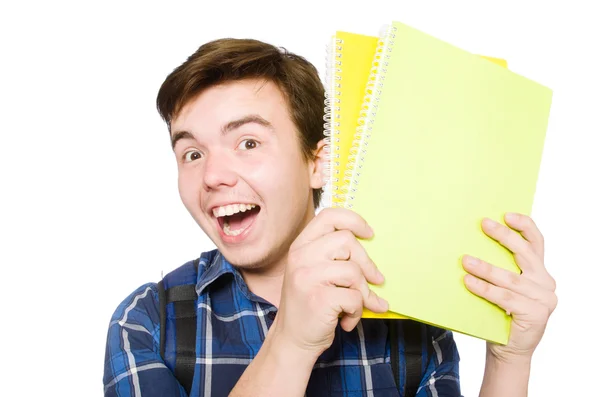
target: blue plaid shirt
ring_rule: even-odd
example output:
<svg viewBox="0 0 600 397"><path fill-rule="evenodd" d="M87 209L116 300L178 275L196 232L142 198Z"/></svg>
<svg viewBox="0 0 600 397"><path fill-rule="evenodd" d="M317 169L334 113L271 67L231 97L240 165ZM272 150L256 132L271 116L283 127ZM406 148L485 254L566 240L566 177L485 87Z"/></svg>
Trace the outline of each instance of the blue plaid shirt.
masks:
<svg viewBox="0 0 600 397"><path fill-rule="evenodd" d="M218 397L228 395L248 365L257 354L274 319L277 308L250 292L240 273L217 252L202 254L199 264L196 290L198 294L195 374L190 396ZM109 325L103 381L105 396L184 396L188 395L160 356L160 326L157 283L149 283L138 288L118 306ZM338 327L333 344L316 362L306 390L307 396L334 396L347 397L370 396L402 396L402 388L396 388L390 362L390 346L386 322L375 319L363 319L353 331L348 333ZM422 351L423 376L416 396L460 396L458 369L459 356L451 332L422 324L427 336ZM404 348L402 335L399 331L399 369L404 368ZM404 384L404 371L400 370L400 383Z"/></svg>

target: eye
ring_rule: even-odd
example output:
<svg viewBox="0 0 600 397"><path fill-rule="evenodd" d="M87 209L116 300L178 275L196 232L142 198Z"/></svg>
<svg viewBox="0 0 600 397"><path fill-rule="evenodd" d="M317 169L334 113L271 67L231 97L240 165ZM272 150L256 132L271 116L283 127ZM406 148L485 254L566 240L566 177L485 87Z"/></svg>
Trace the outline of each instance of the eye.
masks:
<svg viewBox="0 0 600 397"><path fill-rule="evenodd" d="M185 162L190 162L201 159L202 157L202 153L196 150L192 150L185 152L183 157L184 161Z"/></svg>
<svg viewBox="0 0 600 397"><path fill-rule="evenodd" d="M249 150L257 148L259 145L259 144L256 140L252 139L245 139L238 145L238 149L243 150Z"/></svg>

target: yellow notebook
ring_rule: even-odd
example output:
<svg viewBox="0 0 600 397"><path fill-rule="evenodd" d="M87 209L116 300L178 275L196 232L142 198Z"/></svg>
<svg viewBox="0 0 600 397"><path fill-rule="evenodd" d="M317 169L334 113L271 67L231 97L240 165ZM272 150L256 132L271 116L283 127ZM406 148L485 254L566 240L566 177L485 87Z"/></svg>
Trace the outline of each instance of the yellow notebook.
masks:
<svg viewBox="0 0 600 397"><path fill-rule="evenodd" d="M529 214L532 207L551 103L552 90L470 53L398 22L394 22L378 47L361 121L348 164L350 173L344 205L362 215L375 230L374 238L360 241L386 277L386 284L371 287L389 302L391 311L431 324L499 343L507 343L511 319L500 308L470 293L464 285L461 256L469 254L511 271L519 271L510 252L485 235L480 228L482 217L489 217L501 223L507 210Z"/></svg>
<svg viewBox="0 0 600 397"><path fill-rule="evenodd" d="M371 74L375 52L379 41L378 37L341 31L337 31L328 49L326 82L327 90L327 104L326 111L332 123L326 125L326 134L329 140L330 161L327 169L329 181L326 196L329 201L324 205L328 207L342 207L344 203L344 195L342 189L344 185L344 175L350 151L357 128L368 79ZM391 312L380 314L365 310L363 314L364 318L405 318L404 316ZM506 60L493 57L481 56L503 67L507 67Z"/></svg>
<svg viewBox="0 0 600 397"><path fill-rule="evenodd" d="M378 37L341 31L337 31L328 48L328 53L326 69L326 113L330 121L325 126L325 134L329 141L330 161L327 167L328 179L327 194L328 200L325 207L343 207L344 199L342 188L344 184L344 174L350 150L358 124L361 109L366 92L367 81L372 71L373 59L378 43ZM507 64L506 60L487 56L482 57L506 68Z"/></svg>

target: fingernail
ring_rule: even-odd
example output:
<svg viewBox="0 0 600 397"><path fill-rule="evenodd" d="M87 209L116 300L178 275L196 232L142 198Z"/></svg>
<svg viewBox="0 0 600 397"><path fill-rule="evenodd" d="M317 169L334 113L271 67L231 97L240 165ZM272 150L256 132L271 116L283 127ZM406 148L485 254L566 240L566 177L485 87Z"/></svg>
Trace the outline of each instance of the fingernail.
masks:
<svg viewBox="0 0 600 397"><path fill-rule="evenodd" d="M467 265L474 266L475 266L478 264L478 260L475 258L471 256L467 255L465 255L465 260Z"/></svg>
<svg viewBox="0 0 600 397"><path fill-rule="evenodd" d="M494 221L488 218L484 218L483 223L487 228L495 228L497 225L498 224Z"/></svg>
<svg viewBox="0 0 600 397"><path fill-rule="evenodd" d="M378 269L377 268L376 272L379 279L383 282L385 279L385 277L382 272Z"/></svg>

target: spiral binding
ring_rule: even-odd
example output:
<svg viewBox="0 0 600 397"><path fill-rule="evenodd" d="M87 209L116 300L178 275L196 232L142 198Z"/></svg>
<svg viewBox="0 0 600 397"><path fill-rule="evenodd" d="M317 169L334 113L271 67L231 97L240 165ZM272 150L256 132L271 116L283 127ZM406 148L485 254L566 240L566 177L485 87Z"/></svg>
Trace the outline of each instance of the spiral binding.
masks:
<svg viewBox="0 0 600 397"><path fill-rule="evenodd" d="M389 60L395 41L395 35L397 28L392 25L385 25L381 28L379 39L367 84L366 91L360 113L357 127L350 153L346 170L344 174L344 183L341 189L340 196L343 201L345 208L352 209L356 191L359 185L361 173L376 114L378 109L378 105L387 71Z"/></svg>
<svg viewBox="0 0 600 397"><path fill-rule="evenodd" d="M326 160L324 168L324 175L326 182L324 193L328 200L327 207L332 206L333 198L337 196L336 187L333 183L339 181L334 173L339 165L339 149L340 119L339 115L340 107L341 83L342 59L341 61L343 40L334 36L331 41L327 46L326 51L325 85L326 85L324 106L325 105L324 119L325 151ZM335 153L334 157L331 156Z"/></svg>

